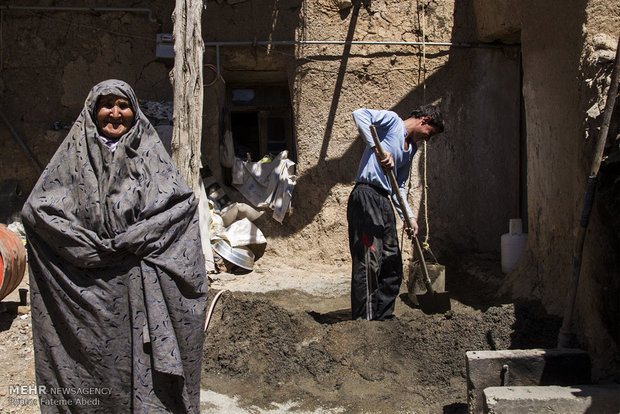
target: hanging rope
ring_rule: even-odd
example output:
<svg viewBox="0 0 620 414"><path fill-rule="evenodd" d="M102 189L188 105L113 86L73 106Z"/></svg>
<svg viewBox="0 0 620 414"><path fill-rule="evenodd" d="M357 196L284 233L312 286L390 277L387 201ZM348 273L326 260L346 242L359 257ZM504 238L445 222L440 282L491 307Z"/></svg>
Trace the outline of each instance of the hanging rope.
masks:
<svg viewBox="0 0 620 414"><path fill-rule="evenodd" d="M421 247L426 251L428 251L434 256L430 250L429 240L430 238L428 211L428 192L427 169L427 142L424 140L423 149L423 193L424 223L426 231L424 240L421 244ZM421 64L423 100L423 105L426 105L426 74L427 70L426 65L426 38L425 15L425 5L423 4L421 8L422 47L422 60ZM412 169L410 169L408 189L408 197L409 199L412 187Z"/></svg>
<svg viewBox="0 0 620 414"><path fill-rule="evenodd" d="M429 240L430 234L428 214L428 193L427 170L427 142L424 140L423 151L423 185L424 183L423 192L424 214L424 220L426 231L425 238L421 245L424 250L430 250ZM426 45L425 43L426 39L425 16L425 5L422 6L422 38L423 54L422 58L423 78L423 104L426 105L426 74L427 70L426 65Z"/></svg>
<svg viewBox="0 0 620 414"><path fill-rule="evenodd" d="M427 72L426 65L426 36L425 31L426 33L425 24L425 6L423 3L422 8L422 44L423 56L422 60L423 82L423 104L426 105L426 70Z"/></svg>

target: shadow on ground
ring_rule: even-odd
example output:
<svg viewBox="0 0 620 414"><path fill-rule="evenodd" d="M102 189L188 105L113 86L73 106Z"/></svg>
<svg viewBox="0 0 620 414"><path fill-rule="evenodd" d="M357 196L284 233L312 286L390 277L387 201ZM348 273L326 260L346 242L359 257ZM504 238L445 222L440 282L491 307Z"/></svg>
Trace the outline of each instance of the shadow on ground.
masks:
<svg viewBox="0 0 620 414"><path fill-rule="evenodd" d="M6 331L10 329L14 321L18 315L18 306L21 304L18 302L6 301L8 302L0 302L0 332Z"/></svg>

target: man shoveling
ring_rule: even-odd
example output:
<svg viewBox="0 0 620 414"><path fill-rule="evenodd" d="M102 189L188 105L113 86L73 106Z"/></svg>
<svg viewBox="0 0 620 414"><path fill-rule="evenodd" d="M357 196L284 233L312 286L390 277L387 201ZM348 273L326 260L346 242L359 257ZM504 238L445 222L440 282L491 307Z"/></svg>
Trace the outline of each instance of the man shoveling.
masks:
<svg viewBox="0 0 620 414"><path fill-rule="evenodd" d="M355 181L356 185L350 195L347 208L349 243L352 260L351 306L353 319L382 320L392 319L396 297L399 291L403 276L401 252L398 243L395 216L389 198L402 219L406 220L397 196L393 191L388 177L384 171L393 171L403 200L406 200L405 184L418 141L426 140L443 131L444 127L441 113L437 106L427 105L414 110L407 119L403 120L394 112L385 110L359 109L353 112L354 121L367 146L363 154ZM417 234L418 226L409 206L404 202L409 222L405 227L410 239ZM382 158L379 148L375 146L370 129L371 124L375 127L386 156Z"/></svg>

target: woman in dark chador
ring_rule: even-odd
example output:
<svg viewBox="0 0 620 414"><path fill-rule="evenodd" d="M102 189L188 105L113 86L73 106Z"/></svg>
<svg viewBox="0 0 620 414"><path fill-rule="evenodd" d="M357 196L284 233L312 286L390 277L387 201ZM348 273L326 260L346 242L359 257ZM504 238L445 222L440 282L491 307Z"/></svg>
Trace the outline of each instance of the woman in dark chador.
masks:
<svg viewBox="0 0 620 414"><path fill-rule="evenodd" d="M171 160L154 129L140 109L134 92L128 84L117 79L98 83L90 92L82 111L65 139L37 182L22 211L23 222L27 233L30 271L31 304L37 385L42 412L99 412L104 413L147 412L199 412L200 378L204 323L208 288L198 226L197 201Z"/></svg>

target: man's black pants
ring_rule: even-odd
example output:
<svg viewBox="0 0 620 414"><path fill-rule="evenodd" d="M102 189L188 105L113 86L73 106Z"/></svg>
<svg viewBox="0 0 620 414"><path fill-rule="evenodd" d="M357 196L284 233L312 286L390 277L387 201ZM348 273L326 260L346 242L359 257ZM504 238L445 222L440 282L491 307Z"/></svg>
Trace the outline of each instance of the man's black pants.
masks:
<svg viewBox="0 0 620 414"><path fill-rule="evenodd" d="M403 274L401 253L398 244L395 217L391 201L386 192L366 184L356 184L348 200L347 213L349 236L349 243L352 260L351 305L353 319L362 318L369 320L383 320L392 318L396 298L399 292Z"/></svg>

